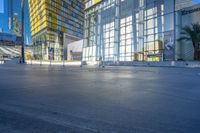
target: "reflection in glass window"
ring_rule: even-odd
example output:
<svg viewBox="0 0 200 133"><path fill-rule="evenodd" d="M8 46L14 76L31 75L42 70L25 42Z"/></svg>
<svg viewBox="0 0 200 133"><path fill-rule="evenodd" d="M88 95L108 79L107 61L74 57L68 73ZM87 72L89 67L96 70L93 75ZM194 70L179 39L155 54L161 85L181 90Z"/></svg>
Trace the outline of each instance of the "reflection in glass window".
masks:
<svg viewBox="0 0 200 133"><path fill-rule="evenodd" d="M174 0L121 0L119 8L115 2L119 0L105 0L98 5L93 8L86 10L86 16L90 17L92 13L95 15L94 19L94 27L92 33L86 33L85 37L91 36L95 36L96 40L90 45L97 45L96 50L98 51L105 61L114 61L117 53L117 60L122 61L162 61L164 53L165 43L166 38L170 38L168 33L167 36L164 36L166 32L170 33L171 37L172 39L174 35L170 32L174 33ZM86 58L92 56L96 56L95 54L91 55L86 52ZM91 23L89 23L90 27L93 26ZM116 12L120 9L119 14Z"/></svg>

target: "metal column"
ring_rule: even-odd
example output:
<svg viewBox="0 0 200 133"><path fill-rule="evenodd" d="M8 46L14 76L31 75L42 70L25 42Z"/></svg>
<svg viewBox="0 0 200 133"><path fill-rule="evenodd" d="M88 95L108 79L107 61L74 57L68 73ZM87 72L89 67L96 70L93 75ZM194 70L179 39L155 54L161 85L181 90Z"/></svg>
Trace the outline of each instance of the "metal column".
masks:
<svg viewBox="0 0 200 133"><path fill-rule="evenodd" d="M114 25L114 45L115 49L114 54L115 54L114 61L119 61L120 55L119 48L120 48L119 44L120 46L119 40L120 42L120 4L121 0L115 0L115 18L114 22L115 20Z"/></svg>

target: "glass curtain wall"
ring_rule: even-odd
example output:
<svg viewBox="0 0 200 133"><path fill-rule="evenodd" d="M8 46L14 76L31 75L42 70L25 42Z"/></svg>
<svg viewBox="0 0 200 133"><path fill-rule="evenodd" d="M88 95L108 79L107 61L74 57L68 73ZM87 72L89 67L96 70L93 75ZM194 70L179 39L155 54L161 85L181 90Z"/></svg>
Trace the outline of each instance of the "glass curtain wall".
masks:
<svg viewBox="0 0 200 133"><path fill-rule="evenodd" d="M96 61L100 60L107 61L153 61L174 60L174 22L174 10L175 0L105 0L99 4L88 9L86 9L85 20L85 26L83 56L83 61Z"/></svg>

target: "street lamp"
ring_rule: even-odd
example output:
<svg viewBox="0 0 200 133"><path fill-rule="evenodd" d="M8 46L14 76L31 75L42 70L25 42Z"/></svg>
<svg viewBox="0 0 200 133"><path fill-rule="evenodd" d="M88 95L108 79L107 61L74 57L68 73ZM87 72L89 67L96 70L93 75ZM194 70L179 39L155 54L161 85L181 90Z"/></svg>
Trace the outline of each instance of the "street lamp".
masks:
<svg viewBox="0 0 200 133"><path fill-rule="evenodd" d="M21 0L21 4L22 12L21 11L22 15L22 21L21 25L22 23L21 28L21 37L22 35L21 39L22 38L21 42L22 42L21 46L22 44L21 49L21 63L25 63L24 49L24 0Z"/></svg>

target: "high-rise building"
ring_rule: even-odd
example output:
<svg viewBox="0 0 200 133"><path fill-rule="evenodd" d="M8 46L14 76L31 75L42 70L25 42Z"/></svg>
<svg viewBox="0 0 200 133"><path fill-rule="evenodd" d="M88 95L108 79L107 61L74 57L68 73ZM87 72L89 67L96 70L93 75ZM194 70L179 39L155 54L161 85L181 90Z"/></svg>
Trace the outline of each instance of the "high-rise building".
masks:
<svg viewBox="0 0 200 133"><path fill-rule="evenodd" d="M8 5L7 3L8 9L7 7L8 11L8 29L12 31L13 29L13 0L8 0Z"/></svg>
<svg viewBox="0 0 200 133"><path fill-rule="evenodd" d="M155 61L172 60L176 60L176 56L175 54L176 50L175 43L176 45L175 18L176 10L187 6L191 6L193 0L125 0L84 0L85 8L84 39L83 57L83 61L89 62L93 62L101 60L105 62L114 61Z"/></svg>
<svg viewBox="0 0 200 133"><path fill-rule="evenodd" d="M176 11L182 9L186 7L188 7L192 6L192 0L178 0L174 1L176 2Z"/></svg>
<svg viewBox="0 0 200 133"><path fill-rule="evenodd" d="M84 5L82 1L83 0L58 0L60 1L54 0L28 0L29 4L30 18L32 41L34 48L34 53L35 57L45 59L49 59L60 60L65 59L67 58L64 51L68 50L64 50L65 44L66 45L70 42L74 41L79 40L83 37L83 33L84 13Z"/></svg>

